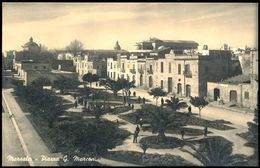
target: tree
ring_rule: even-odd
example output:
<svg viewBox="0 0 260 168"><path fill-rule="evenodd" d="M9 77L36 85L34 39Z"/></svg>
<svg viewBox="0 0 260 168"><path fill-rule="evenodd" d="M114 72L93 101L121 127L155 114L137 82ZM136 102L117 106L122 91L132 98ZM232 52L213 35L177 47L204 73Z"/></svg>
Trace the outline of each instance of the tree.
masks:
<svg viewBox="0 0 260 168"><path fill-rule="evenodd" d="M233 143L230 142L221 137L212 137L214 138L210 138L204 139L198 149L194 146L193 145L189 145L189 146L194 152L184 149L180 149L184 152L186 152L190 154L198 160L205 166L240 166L244 165L247 160L246 157L247 156L235 154L237 155L232 155L232 149Z"/></svg>
<svg viewBox="0 0 260 168"><path fill-rule="evenodd" d="M164 96L166 96L168 94L162 90L162 89L158 87L159 88L155 88L151 89L152 90L148 93L153 96L155 97L152 97L156 99L156 105L157 107L157 102L159 97Z"/></svg>
<svg viewBox="0 0 260 168"><path fill-rule="evenodd" d="M80 90L80 96L82 96L87 99L89 98L89 97L92 92L92 91L88 86L87 88L84 84L84 88Z"/></svg>
<svg viewBox="0 0 260 168"><path fill-rule="evenodd" d="M129 81L123 78L121 78L117 80L119 81L117 82L121 83L123 89L123 93L124 91L126 95L127 95L130 89L135 87L134 83L135 85L135 81L133 81L129 82Z"/></svg>
<svg viewBox="0 0 260 168"><path fill-rule="evenodd" d="M92 112L93 112L96 119L99 120L100 120L100 117L104 114L105 110L105 109L104 105L103 105L99 103L96 102L94 103L89 104L91 105Z"/></svg>
<svg viewBox="0 0 260 168"><path fill-rule="evenodd" d="M109 79L104 80L106 81L103 80L100 84L102 85L107 89L111 90L113 93L116 98L117 96L118 90L119 92L122 88L123 90L123 87L120 81L116 81L108 78Z"/></svg>
<svg viewBox="0 0 260 168"><path fill-rule="evenodd" d="M51 85L51 81L47 78L45 77L41 77L37 79L33 81L32 81L31 85L36 87L43 88L43 86L50 85Z"/></svg>
<svg viewBox="0 0 260 168"><path fill-rule="evenodd" d="M204 107L208 105L208 102L204 99L206 98L200 97L192 97L191 95L190 100L190 102L191 104L199 109L199 114L201 118L201 111Z"/></svg>
<svg viewBox="0 0 260 168"><path fill-rule="evenodd" d="M169 107L175 112L180 109L183 108L187 108L187 106L188 106L186 102L181 102L182 99L178 99L180 98L173 96L175 97L171 97L170 101L168 98L166 101L167 104L165 104Z"/></svg>
<svg viewBox="0 0 260 168"><path fill-rule="evenodd" d="M83 43L78 40L75 40L71 42L66 48L67 50L73 54L73 56L76 56L78 52L84 51L82 50L84 49L83 46L84 46Z"/></svg>
<svg viewBox="0 0 260 168"><path fill-rule="evenodd" d="M186 114L174 112L172 112L172 110L166 108L162 109L159 109L159 107L152 105L148 105L150 106L142 106L143 110L145 111L149 111L149 115L151 116L151 123L150 123L152 130L153 133L158 133L158 142L160 141L164 141L165 139L165 131L170 128L174 127L177 128L187 123L190 115L188 113Z"/></svg>
<svg viewBox="0 0 260 168"><path fill-rule="evenodd" d="M92 87L92 83L95 82L97 82L99 80L99 76L96 74L86 73L88 74L84 74L82 78L83 81L90 83L90 87Z"/></svg>
<svg viewBox="0 0 260 168"><path fill-rule="evenodd" d="M69 77L63 76L59 76L53 83L53 87L61 90L61 94L64 94L64 90L69 89L76 89L79 85L80 84L79 81Z"/></svg>
<svg viewBox="0 0 260 168"><path fill-rule="evenodd" d="M141 149L142 147L143 153L144 154L146 154L147 148L148 150L148 145L145 143L141 143L143 144L140 144Z"/></svg>

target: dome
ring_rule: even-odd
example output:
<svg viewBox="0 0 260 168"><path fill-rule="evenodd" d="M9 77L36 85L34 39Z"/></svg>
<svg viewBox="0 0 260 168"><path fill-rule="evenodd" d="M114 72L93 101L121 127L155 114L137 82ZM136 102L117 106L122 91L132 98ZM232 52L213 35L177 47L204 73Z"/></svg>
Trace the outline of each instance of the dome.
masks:
<svg viewBox="0 0 260 168"><path fill-rule="evenodd" d="M37 43L34 42L32 36L29 41L30 42L25 43L24 47L31 47L31 46L35 47L35 46L39 47Z"/></svg>
<svg viewBox="0 0 260 168"><path fill-rule="evenodd" d="M117 40L116 43L114 47L114 50L121 50L121 48Z"/></svg>
<svg viewBox="0 0 260 168"><path fill-rule="evenodd" d="M29 42L26 43L22 46L24 50L29 51L38 51L36 52L40 51L40 47L41 48L38 44L34 42L32 36L29 41Z"/></svg>

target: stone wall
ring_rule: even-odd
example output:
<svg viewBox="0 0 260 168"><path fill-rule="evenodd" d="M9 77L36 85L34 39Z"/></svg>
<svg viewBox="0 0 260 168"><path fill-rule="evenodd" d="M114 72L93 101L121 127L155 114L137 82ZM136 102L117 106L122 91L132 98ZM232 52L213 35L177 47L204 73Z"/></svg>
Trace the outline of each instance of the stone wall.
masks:
<svg viewBox="0 0 260 168"><path fill-rule="evenodd" d="M252 94L250 84L226 84L220 83L208 82L207 85L208 89L207 96L209 99L209 100L214 101L214 89L219 89L219 93L220 99L221 99L225 102L223 103L229 103L231 99L231 91L235 91L237 95L237 99L236 104L239 106L246 107L250 107L251 97L250 95ZM245 98L246 94L245 92L248 92L249 94L249 98ZM233 102L235 102L234 100ZM216 95L216 92L215 93Z"/></svg>

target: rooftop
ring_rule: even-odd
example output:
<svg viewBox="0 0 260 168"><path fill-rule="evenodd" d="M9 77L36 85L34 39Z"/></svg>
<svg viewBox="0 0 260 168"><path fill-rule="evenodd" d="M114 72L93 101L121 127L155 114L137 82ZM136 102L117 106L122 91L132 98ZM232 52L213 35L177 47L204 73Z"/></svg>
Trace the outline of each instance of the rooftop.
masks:
<svg viewBox="0 0 260 168"><path fill-rule="evenodd" d="M250 83L250 76L248 75L238 75L227 79L220 83L229 84L239 84L246 83Z"/></svg>

